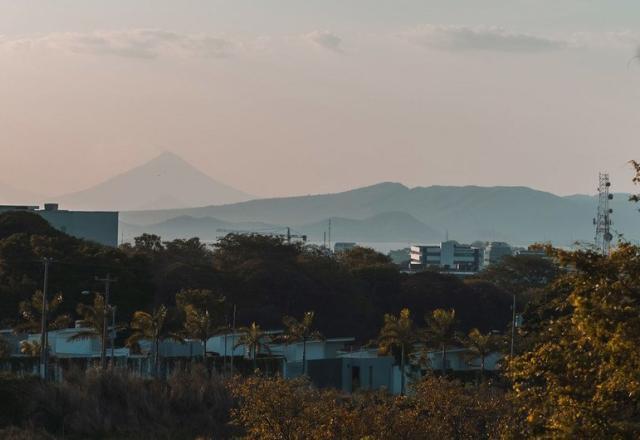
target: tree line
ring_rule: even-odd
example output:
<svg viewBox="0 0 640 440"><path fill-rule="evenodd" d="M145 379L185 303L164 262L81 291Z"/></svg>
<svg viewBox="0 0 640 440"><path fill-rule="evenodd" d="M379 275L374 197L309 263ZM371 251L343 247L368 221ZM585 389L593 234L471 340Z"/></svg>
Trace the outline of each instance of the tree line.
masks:
<svg viewBox="0 0 640 440"><path fill-rule="evenodd" d="M235 306L238 325L247 326L256 321L266 328L280 327L282 316L301 316L311 309L317 313L317 328L327 336L354 336L363 343L375 338L386 313L398 314L405 307L420 315L436 309L455 309L462 331L478 327L481 331L502 330L510 320L511 299L508 285L501 283L502 274L462 280L453 276L428 271L414 275L403 274L389 258L370 249L359 248L331 257L318 248L288 243L277 237L230 234L212 247L196 239L164 241L158 236L143 235L117 249L107 248L70 237L52 228L37 215L15 212L0 215L0 324L7 328L17 324L20 304L29 301L35 292L42 289L42 257L52 258L49 274L49 291L52 297L59 294L66 300L58 306L59 313L80 320L76 304L81 303L93 308L90 298L81 293L87 291L103 293L102 287L94 278L110 273L118 280L112 287L110 303L116 307L119 322L139 311L150 313L162 306L172 309L178 307L178 293L190 290L212 291L226 299L221 315L225 324L231 321ZM529 276L532 269L514 260L512 273L531 286L539 281ZM550 265L536 263L544 273L556 270Z"/></svg>

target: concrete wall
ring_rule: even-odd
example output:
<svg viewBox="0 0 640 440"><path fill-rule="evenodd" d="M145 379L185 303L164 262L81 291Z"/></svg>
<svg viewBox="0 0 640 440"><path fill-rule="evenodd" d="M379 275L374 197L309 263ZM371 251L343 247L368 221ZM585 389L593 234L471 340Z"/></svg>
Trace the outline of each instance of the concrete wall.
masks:
<svg viewBox="0 0 640 440"><path fill-rule="evenodd" d="M342 389L346 392L353 392L359 390L374 390L384 388L390 390L393 388L393 357L373 357L369 358L343 357L342 382Z"/></svg>

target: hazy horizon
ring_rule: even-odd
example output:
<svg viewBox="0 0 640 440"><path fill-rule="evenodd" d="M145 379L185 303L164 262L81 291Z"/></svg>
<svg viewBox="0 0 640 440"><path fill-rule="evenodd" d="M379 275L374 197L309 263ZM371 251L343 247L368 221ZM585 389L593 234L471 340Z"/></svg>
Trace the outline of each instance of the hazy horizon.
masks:
<svg viewBox="0 0 640 440"><path fill-rule="evenodd" d="M637 158L636 135L640 120L640 64L633 61L640 44L640 4L629 0L554 2L550 0L431 1L421 0L370 1L249 1L194 0L185 2L69 0L64 2L0 0L0 122L2 153L0 182L49 197L83 190L171 150L214 179L257 197L331 193L390 180L412 187L437 185L524 186L561 195L595 193L598 171L610 172L614 192L634 192L628 160Z"/></svg>
<svg viewBox="0 0 640 440"><path fill-rule="evenodd" d="M185 159L170 151L164 151L159 154L134 165L130 169L116 171L113 175L95 185L76 189L64 194L60 193L34 192L17 187L0 180L0 184L31 196L34 198L15 201L3 201L0 194L0 203L40 204L48 202L57 203L62 202L63 207L69 208L64 199L79 193L83 193L88 189L92 195L96 188L116 178L133 173L164 157L177 157L180 162ZM561 197L584 196L597 197L597 191L578 193L561 194L529 186L516 184L508 185L497 184L493 185L465 184L458 185L454 184L446 185L436 183L428 185L409 185L399 181L386 180L373 182L351 187L347 187L326 192L295 193L271 196L262 196L249 194L247 200L276 198L299 197L341 193L360 189L388 184L400 184L410 189L435 187L470 188L527 188L536 191L543 191ZM186 203L182 202L182 206L176 206L172 209L178 209L202 206L223 204L225 203ZM192 167L194 172L202 171L194 164L185 161L189 167ZM631 192L617 191L614 187L613 194L620 194L629 195ZM145 179L145 174L143 173L135 176L141 179ZM245 200L237 200L229 203L241 203ZM169 209L167 208L152 208L156 209ZM209 176L215 180L215 176ZM100 207L93 207L94 210ZM227 182L217 182L223 184Z"/></svg>

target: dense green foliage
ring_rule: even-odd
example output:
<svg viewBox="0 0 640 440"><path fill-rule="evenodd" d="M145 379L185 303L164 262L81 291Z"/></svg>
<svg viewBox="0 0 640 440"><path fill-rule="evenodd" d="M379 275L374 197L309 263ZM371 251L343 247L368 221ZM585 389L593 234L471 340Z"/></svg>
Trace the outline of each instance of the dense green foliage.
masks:
<svg viewBox="0 0 640 440"><path fill-rule="evenodd" d="M640 434L640 248L622 242L610 256L602 256L591 251L567 252L557 251L557 259L572 269L549 286L539 302L532 307L531 322L524 329L527 333L527 345L522 348L522 353L509 363L507 376L513 382L514 397L522 416L527 422L522 435L561 438L638 438Z"/></svg>
<svg viewBox="0 0 640 440"><path fill-rule="evenodd" d="M59 438L83 439L91 438L146 439L193 439L197 436L220 438L229 438L233 432L228 423L232 400L225 383L220 378L210 378L204 369L195 368L190 372L176 374L166 381L146 380L118 373L94 371L71 373L63 383L46 383L34 378L23 379L0 375L0 438L8 438L9 426L21 427L27 430L19 438L30 439L37 438L33 432L47 432Z"/></svg>
<svg viewBox="0 0 640 440"><path fill-rule="evenodd" d="M453 276L429 272L412 275L402 274L389 258L370 249L357 247L334 258L315 248L286 243L282 238L254 235L229 234L212 248L195 239L164 242L158 236L144 235L118 249L108 248L70 237L53 229L41 218L29 213L14 212L0 215L0 321L7 325L17 325L19 304L30 301L35 291L42 288L43 269L41 260L44 256L55 258L50 267L50 292L61 293L65 299L58 305L57 314L78 318L76 303L90 303L91 298L80 294L86 290L102 292L103 286L93 278L109 273L119 280L112 285L111 301L117 308L119 322L128 322L135 311L141 310L149 312L161 306L175 308L179 292L194 290L211 291L225 298L225 308L216 319L216 325L230 325L233 305L237 306L237 326L247 326L256 321L265 329L282 328L282 316L302 316L309 310L315 310L315 327L326 336L355 336L363 343L376 337L385 313L399 313L405 306L418 316L437 308L455 309L463 331L476 327L484 331L504 328L510 317L510 301L508 295L489 281L462 280ZM195 308L191 314L195 321Z"/></svg>

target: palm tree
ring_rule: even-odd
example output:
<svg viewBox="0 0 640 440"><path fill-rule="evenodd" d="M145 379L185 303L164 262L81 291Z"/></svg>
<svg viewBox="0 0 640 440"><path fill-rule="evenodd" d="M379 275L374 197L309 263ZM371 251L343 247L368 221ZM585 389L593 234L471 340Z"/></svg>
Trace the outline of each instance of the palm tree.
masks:
<svg viewBox="0 0 640 440"><path fill-rule="evenodd" d="M248 347L251 358L252 356L254 372L257 368L257 356L260 350L263 349L270 353L270 350L268 344L271 340L270 336L261 329L254 321L249 327L243 327L237 330L242 334L234 346L234 349L240 346L244 346Z"/></svg>
<svg viewBox="0 0 640 440"><path fill-rule="evenodd" d="M229 329L225 326L220 326L218 320L207 310L202 310L192 305L187 305L183 307L185 321L184 322L184 335L190 338L197 339L201 342L203 350L203 362L206 358L206 344L208 339L219 334L226 333Z"/></svg>
<svg viewBox="0 0 640 440"><path fill-rule="evenodd" d="M89 339L96 339L100 340L101 352L101 368L106 369L106 342L103 337L104 327L107 321L104 316L109 313L108 306L105 305L104 296L100 294L96 294L94 298L93 305L78 304L76 310L78 314L83 317L77 322L79 330L67 339L71 341Z"/></svg>
<svg viewBox="0 0 640 440"><path fill-rule="evenodd" d="M302 374L306 376L306 347L308 341L323 339L323 335L318 331L313 329L313 324L315 315L315 311L309 311L304 313L301 321L287 315L282 319L286 329L281 338L285 344L302 342L303 346L302 361Z"/></svg>
<svg viewBox="0 0 640 440"><path fill-rule="evenodd" d="M473 328L469 333L465 340L470 356L474 359L480 359L480 377L482 381L484 379L485 365L485 360L488 355L499 348L499 339L493 333L482 334L477 328Z"/></svg>
<svg viewBox="0 0 640 440"><path fill-rule="evenodd" d="M401 389L401 394L404 395L405 391L405 367L406 361L413 350L417 337L410 314L410 310L406 308L401 310L399 317L389 314L385 314L384 319L384 323L378 338L379 350L380 354L389 354L394 352L400 351Z"/></svg>
<svg viewBox="0 0 640 440"><path fill-rule="evenodd" d="M22 320L14 328L15 331L20 333L24 332L29 333L40 333L42 330L43 291L37 290L32 296L29 301L22 301L19 305L19 313ZM68 327L71 322L70 315L63 314L47 320L47 330L55 330ZM63 295L59 293L51 299L47 305L47 312L49 316L55 313L63 301Z"/></svg>
<svg viewBox="0 0 640 440"><path fill-rule="evenodd" d="M140 311L136 311L133 315L130 326L132 332L131 336L127 339L126 345L133 348L138 347L141 340L151 340L154 352L154 376L158 376L159 358L159 346L161 341L169 339L174 341L183 342L184 340L180 334L171 330L168 325L167 317L168 315L168 310L163 304L151 313Z"/></svg>
<svg viewBox="0 0 640 440"><path fill-rule="evenodd" d="M203 362L206 358L206 344L209 338L216 335L229 332L227 326L223 326L223 309L225 300L225 296L217 295L209 290L202 290L192 289L190 290L184 290L176 295L176 302L178 306L184 313L184 335L187 337L197 339L202 342L203 352Z"/></svg>
<svg viewBox="0 0 640 440"><path fill-rule="evenodd" d="M452 309L448 311L441 309L437 309L425 315L425 320L427 324L427 328L425 333L427 345L441 350L442 356L442 374L444 375L446 371L446 363L447 347L455 343L459 340L456 333L455 326L456 328L455 310Z"/></svg>
<svg viewBox="0 0 640 440"><path fill-rule="evenodd" d="M40 355L41 349L41 345L39 341L34 341L24 340L20 342L20 351L21 353L31 357L36 357Z"/></svg>

